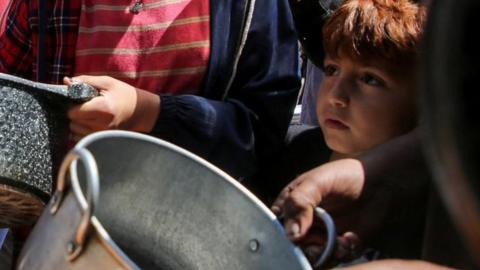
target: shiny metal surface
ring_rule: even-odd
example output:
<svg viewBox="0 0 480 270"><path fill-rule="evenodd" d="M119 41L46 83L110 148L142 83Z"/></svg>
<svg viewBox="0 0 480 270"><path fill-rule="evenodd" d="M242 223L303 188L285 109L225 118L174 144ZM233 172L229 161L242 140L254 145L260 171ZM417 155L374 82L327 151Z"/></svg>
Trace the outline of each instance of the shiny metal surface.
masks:
<svg viewBox="0 0 480 270"><path fill-rule="evenodd" d="M84 148L74 148L66 157L61 167L57 183L57 189L55 193L54 199L51 204L50 211L51 214L55 214L60 207L63 194L65 194L65 189L66 183L65 177L67 169L71 163L72 167L70 170L70 182L72 191L81 209L82 216L76 232L70 241L67 246L68 259L72 261L78 257L85 246L87 235L90 229L90 221L93 215L95 206L98 204L99 190L99 181L97 165L91 153ZM77 161L80 160L82 164L86 169L86 183L87 189L86 200L81 189L77 174Z"/></svg>
<svg viewBox="0 0 480 270"><path fill-rule="evenodd" d="M303 254L288 240L283 229L272 213L246 189L223 172L201 159L186 151L166 142L137 133L118 131L94 133L78 143L76 148L87 148L93 155L98 165L100 181L100 198L92 220L94 237L111 238L108 250L121 249L135 264L144 269L311 269ZM60 219L69 219L67 225L71 236L80 216L79 204L76 203L75 218L73 222L66 216L61 216L65 211L63 202L57 215L51 217L48 211L44 213L21 255L22 269L73 269L75 265L91 259L86 256L92 243L88 242L79 257L68 265L65 258L50 260L48 256L60 257L57 253L36 249L40 242L58 242L52 228L62 233L61 251L65 254L66 239L62 234L67 229L47 224L53 222L60 227ZM45 268L34 267L34 261L41 261ZM79 179L85 178L79 165ZM66 198L73 198L71 193Z"/></svg>
<svg viewBox="0 0 480 270"><path fill-rule="evenodd" d="M82 211L73 193L68 192L62 202L61 206L56 214L52 215L48 210L43 212L35 227L21 252L20 257L17 263L17 269L39 269L44 270L61 269L137 269L133 264L129 264L120 258L116 252L109 247L108 239L101 234L97 233L92 233L88 239L88 248L83 248L79 258L73 261L69 260L69 255L68 248L72 239L75 235L82 216Z"/></svg>
<svg viewBox="0 0 480 270"><path fill-rule="evenodd" d="M323 253L319 258L313 265L316 270L325 263L329 259L332 254L334 250L336 239L337 234L336 233L336 229L332 217L323 209L319 207L316 207L314 212L317 217L324 223L327 231L327 239Z"/></svg>
<svg viewBox="0 0 480 270"><path fill-rule="evenodd" d="M95 160L89 151L84 148L74 148L66 157L61 165L56 190L49 203L49 207L45 210L24 247L18 261L18 269L140 269L118 248L93 215L95 207L98 203L99 191L98 169ZM86 179L87 193L84 197L77 174L77 161L81 161L82 165L86 168ZM42 245L52 242L46 250ZM66 178L68 170L70 177Z"/></svg>

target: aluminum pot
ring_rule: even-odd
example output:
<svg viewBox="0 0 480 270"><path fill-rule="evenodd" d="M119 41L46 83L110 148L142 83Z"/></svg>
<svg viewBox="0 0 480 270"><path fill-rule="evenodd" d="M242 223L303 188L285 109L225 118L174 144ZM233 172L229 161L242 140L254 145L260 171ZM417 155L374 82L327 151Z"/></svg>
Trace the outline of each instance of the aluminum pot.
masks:
<svg viewBox="0 0 480 270"><path fill-rule="evenodd" d="M312 269L303 255L287 238L281 225L270 211L244 187L220 170L202 159L174 145L146 135L122 131L107 131L93 134L81 140L67 157L61 167L57 184L57 189L22 250L18 263L18 269L239 269ZM327 247L323 260L332 252L335 235L333 223L324 212L321 216L326 221L329 231Z"/></svg>
<svg viewBox="0 0 480 270"><path fill-rule="evenodd" d="M42 84L5 74L0 74L0 227L14 227L18 225L29 225L36 221L49 198L52 191L53 175L58 170L57 166L60 162L67 149L68 124L66 116L67 105L76 102L83 102L99 94L94 88L84 84L65 86Z"/></svg>

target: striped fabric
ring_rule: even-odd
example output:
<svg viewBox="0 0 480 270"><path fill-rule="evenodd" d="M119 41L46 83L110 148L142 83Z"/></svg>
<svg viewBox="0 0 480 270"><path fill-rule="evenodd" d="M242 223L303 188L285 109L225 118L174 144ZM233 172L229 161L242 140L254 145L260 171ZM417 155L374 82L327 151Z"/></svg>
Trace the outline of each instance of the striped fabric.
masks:
<svg viewBox="0 0 480 270"><path fill-rule="evenodd" d="M157 93L185 93L194 94L200 86L207 67L210 51L210 27L209 0L143 0L143 7L137 15L130 12L130 8L137 0L84 0L82 4L79 32L76 50L76 61L75 74L100 75L108 75L128 83L142 89Z"/></svg>
<svg viewBox="0 0 480 270"><path fill-rule="evenodd" d="M3 33L5 29L5 23L3 22L5 18L5 16L7 5L8 5L10 0L0 0L0 35L3 34ZM0 241L1 239L1 231L0 233ZM1 249L1 245L0 247Z"/></svg>

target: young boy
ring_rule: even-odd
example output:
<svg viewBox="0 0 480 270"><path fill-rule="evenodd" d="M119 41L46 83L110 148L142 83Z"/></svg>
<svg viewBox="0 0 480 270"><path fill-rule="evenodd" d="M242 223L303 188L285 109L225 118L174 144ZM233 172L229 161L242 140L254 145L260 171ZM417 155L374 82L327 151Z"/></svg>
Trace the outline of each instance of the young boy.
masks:
<svg viewBox="0 0 480 270"><path fill-rule="evenodd" d="M347 1L325 25L324 30L326 56L323 68L325 77L320 87L317 103L317 114L327 145L332 151L331 161L342 157L353 157L392 138L412 130L416 125L415 86L417 46L422 27L423 13L413 4L407 1Z"/></svg>
<svg viewBox="0 0 480 270"><path fill-rule="evenodd" d="M323 136L323 140L315 142L308 141L309 137L304 134L293 140L287 151L290 159L299 158L292 163L300 164L306 150L313 148L322 153L316 154L316 164L343 159L350 159L353 163L355 158L369 150L413 130L417 124L416 95L416 80L418 45L422 32L426 11L419 5L407 0L348 0L326 21L323 30L323 39L326 56L323 65L324 77L320 86L317 104L317 115L321 130L311 130L307 133ZM362 181L355 181L342 186L338 197L332 196L323 198L320 191L325 183L317 182L315 177L304 177L314 174L321 174L321 166L298 177L284 189L272 208L277 213L283 213L287 217L295 217L295 212L302 211L301 207L309 207L310 219L317 201L322 201L322 205L339 205L342 200L331 200L339 197L345 199L348 195L362 189ZM374 226L392 210L391 194L375 194L379 199L377 203L378 212L370 216L360 212L349 220L350 224L355 223L358 230L353 233L347 232L340 240L339 253L356 253L354 246L358 246L357 235L361 238ZM303 247L312 247L312 234L305 236L311 225L295 219L287 218L285 226L292 240L301 241ZM404 229L416 233L422 230L421 220L415 219ZM401 220L396 221L397 226L407 217L418 217L418 213L392 213ZM286 173L291 180L302 171L294 169ZM412 199L417 202L416 197L422 198L423 193L419 190L412 193ZM293 148L304 145L304 149L298 151ZM299 186L303 186L300 193L294 193ZM407 248L417 251L418 245ZM346 183L333 183L329 182L332 186ZM343 168L339 166L337 172L342 172ZM339 231L342 235L345 231L341 227ZM418 235L411 235L414 240ZM307 253L313 249L306 248ZM339 213L345 218L344 213Z"/></svg>

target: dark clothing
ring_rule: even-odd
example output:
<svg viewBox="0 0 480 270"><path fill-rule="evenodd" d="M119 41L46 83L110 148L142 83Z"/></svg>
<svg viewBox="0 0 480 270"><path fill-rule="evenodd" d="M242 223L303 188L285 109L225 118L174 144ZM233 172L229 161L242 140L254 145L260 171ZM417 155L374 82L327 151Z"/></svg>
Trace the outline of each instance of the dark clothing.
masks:
<svg viewBox="0 0 480 270"><path fill-rule="evenodd" d="M258 1L236 0L211 0L211 56L206 76L199 96L184 95L174 96L162 95L160 115L152 134L190 150L215 164L237 178L251 176L259 166L259 160L270 155L282 142L292 115L300 83L297 41L287 0L266 0ZM5 33L0 38L0 71L32 79L36 77L36 61L38 54L38 1L19 0L14 1L9 11ZM74 69L75 49L81 4L79 0L52 0L47 3L50 12L47 28L45 55L48 69L48 83L61 83L63 76L72 76Z"/></svg>
<svg viewBox="0 0 480 270"><path fill-rule="evenodd" d="M438 193L434 191L429 202L428 207L425 235L422 258L425 260L435 263L451 267L462 269L477 269L474 262L465 246L459 233L440 198Z"/></svg>
<svg viewBox="0 0 480 270"><path fill-rule="evenodd" d="M289 130L286 143L278 151L268 164L265 164L260 171L255 177L253 183L247 183L247 185L265 204L270 206L285 186L301 174L320 165L329 161L332 151L326 145L323 138L323 133L319 127L315 127L302 125L292 126Z"/></svg>

